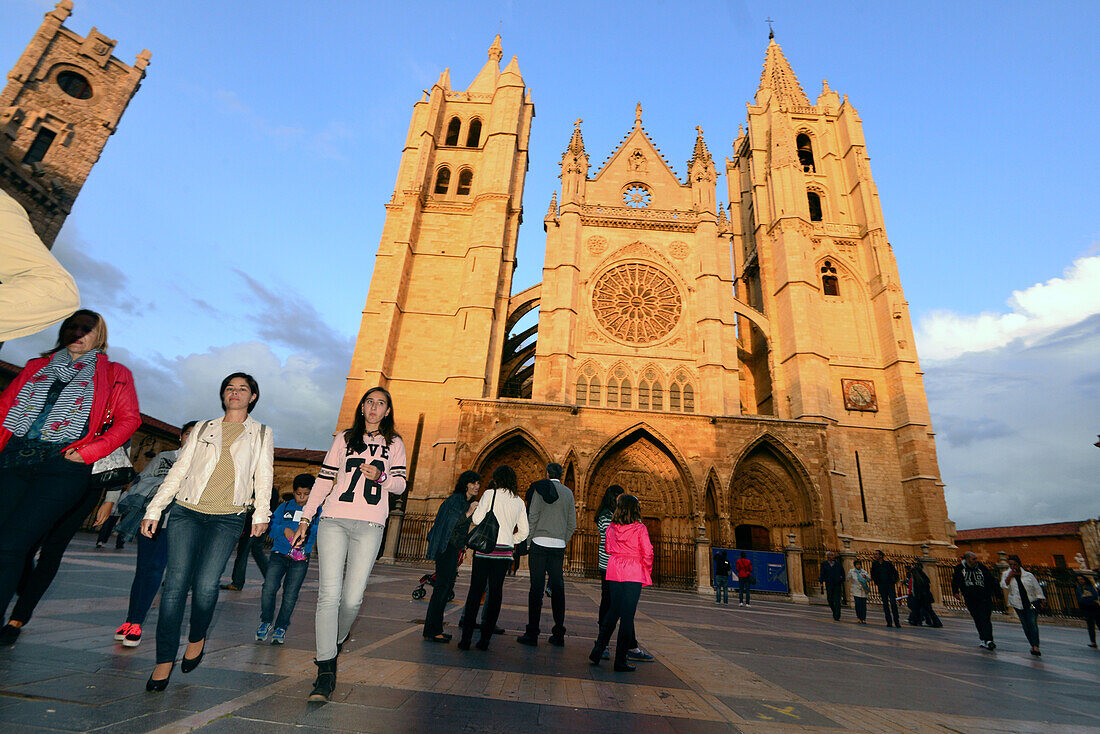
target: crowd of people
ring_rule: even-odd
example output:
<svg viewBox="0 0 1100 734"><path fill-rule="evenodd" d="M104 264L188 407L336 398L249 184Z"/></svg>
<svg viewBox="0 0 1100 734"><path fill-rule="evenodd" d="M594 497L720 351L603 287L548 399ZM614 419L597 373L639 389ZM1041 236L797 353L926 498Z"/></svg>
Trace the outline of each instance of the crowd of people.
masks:
<svg viewBox="0 0 1100 734"><path fill-rule="evenodd" d="M273 487L274 439L271 428L250 417L260 398L260 386L250 374L234 371L219 385L220 416L183 424L180 449L158 453L122 493L107 490L94 524L111 524L121 544L137 538L137 556L126 619L114 635L126 647L137 647L151 603L160 591L155 663L145 689L165 691L178 660L185 675L201 665L221 589L241 589L249 553L253 552L264 576L255 640L283 644L315 548L318 552L318 594L314 619L317 676L309 700L328 701L336 686L338 657L358 615L383 536L391 496L406 492L406 450L396 427L392 395L383 387L367 389L357 405L350 428L337 433L316 477L299 474L287 499L279 498ZM28 362L0 397L0 504L7 510L0 522L0 615L17 599L7 624L0 631L0 645L14 644L58 570L65 549L118 473L118 458L141 421L132 372L107 357L107 324L98 312L81 309L62 320L55 346ZM528 647L540 645L544 598L550 597L552 623L546 641L557 648L566 645L565 550L577 528L576 501L556 462L521 495L512 467L496 466L482 491L482 476L462 471L451 495L439 507L428 540L427 556L435 565L434 584L422 631L425 642L448 644L442 617L466 554L473 556L457 648L487 651L498 627L505 578L525 554L530 568L527 623L517 642ZM615 672L630 672L654 658L639 646L634 621L642 589L652 584L654 552L638 498L614 484L606 489L596 512L601 593L590 663L612 660ZM950 588L971 614L983 649L995 650L991 617L998 593L1013 608L1034 656L1040 656L1038 616L1046 598L1040 582L1012 555L1000 578L969 551L954 569ZM835 620L841 620L846 586L859 623L865 624L872 584L877 590L888 628L900 628L898 604L899 571L880 549L866 572L858 558L847 572L835 552L828 552L817 578ZM739 605L749 608L756 579L751 559L742 551L734 563L722 549L713 556L715 603L728 605L730 580L737 575ZM939 627L931 581L919 562L904 570L909 625ZM1075 590L1093 648L1100 615L1097 587L1081 574ZM234 548L239 552L232 584L219 582ZM179 658L183 618L191 600L186 646ZM270 556L253 541L267 534L272 542Z"/></svg>

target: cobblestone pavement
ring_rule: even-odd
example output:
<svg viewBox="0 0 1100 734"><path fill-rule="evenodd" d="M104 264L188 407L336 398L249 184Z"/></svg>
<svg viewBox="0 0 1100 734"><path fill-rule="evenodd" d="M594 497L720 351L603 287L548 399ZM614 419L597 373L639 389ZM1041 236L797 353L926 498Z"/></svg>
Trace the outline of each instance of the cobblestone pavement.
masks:
<svg viewBox="0 0 1100 734"><path fill-rule="evenodd" d="M308 576L284 647L252 641L258 619L259 571L252 565L244 591L223 593L203 664L188 676L176 670L166 693L145 693L144 684L152 667L156 606L139 648L124 648L111 637L124 618L134 559L132 550L94 549L91 535L75 540L54 586L15 646L0 649L0 730L6 733L63 731L264 732L302 731L431 732L670 732L1100 732L1100 653L1087 647L1084 629L1043 625L1043 658L1033 659L1017 623L996 623L997 652L980 650L970 619L944 617L944 629L887 629L873 609L869 625L857 625L849 609L841 623L833 622L827 608L759 599L749 608L716 605L707 596L644 590L638 616L638 638L657 658L630 675L588 665L599 587L588 583L568 583L566 647L523 647L514 641L526 621L526 578L507 579L501 625L510 630L485 652L423 642L420 626L427 604L409 596L424 568L378 565L367 592L358 624L341 656L337 691L329 704L306 703L314 672L312 619L317 587L315 569ZM446 615L452 632L461 609L451 603ZM457 596L464 600L468 568L463 566Z"/></svg>

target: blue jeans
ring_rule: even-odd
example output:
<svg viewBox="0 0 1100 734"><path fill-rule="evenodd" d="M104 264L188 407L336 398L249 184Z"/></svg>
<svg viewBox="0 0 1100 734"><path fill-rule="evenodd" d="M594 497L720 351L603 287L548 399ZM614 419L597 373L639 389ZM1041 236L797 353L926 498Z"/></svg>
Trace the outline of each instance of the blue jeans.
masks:
<svg viewBox="0 0 1100 734"><path fill-rule="evenodd" d="M1038 611L1033 608L1026 610L1016 609L1017 614L1029 643L1033 647L1038 648L1040 644L1038 621Z"/></svg>
<svg viewBox="0 0 1100 734"><path fill-rule="evenodd" d="M213 515L196 512L178 504L173 510L168 528L168 556L166 577L162 593L157 629L156 664L173 662L177 655L185 603L189 590L191 594L191 606L189 643L204 640L213 617L218 597L220 576L246 522L246 515Z"/></svg>
<svg viewBox="0 0 1100 734"><path fill-rule="evenodd" d="M750 577L738 578L738 589L739 603L750 604L750 594L751 584L749 578Z"/></svg>
<svg viewBox="0 0 1100 734"><path fill-rule="evenodd" d="M724 603L728 604L728 593L730 581L730 577L727 575L715 574L715 583L716 603L722 602L724 596Z"/></svg>
<svg viewBox="0 0 1100 734"><path fill-rule="evenodd" d="M152 602L160 588L168 559L168 540L167 529L158 529L153 538L148 538L141 534L137 535L137 555L135 573L130 592L129 608L126 623L143 624Z"/></svg>
<svg viewBox="0 0 1100 734"><path fill-rule="evenodd" d="M276 629L286 629L289 625L290 619L295 607L300 590L309 566L309 558L299 561L293 560L288 556L273 551L270 556L261 594L261 621L270 623L274 620ZM280 585L283 585L283 594L277 619L275 615L275 601Z"/></svg>

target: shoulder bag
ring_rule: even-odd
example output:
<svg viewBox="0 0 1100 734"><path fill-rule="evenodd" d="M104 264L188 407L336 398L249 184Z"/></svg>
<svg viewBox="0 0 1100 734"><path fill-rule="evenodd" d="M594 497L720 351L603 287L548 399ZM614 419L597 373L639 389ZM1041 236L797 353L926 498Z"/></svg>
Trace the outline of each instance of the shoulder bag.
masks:
<svg viewBox="0 0 1100 734"><path fill-rule="evenodd" d="M89 489L98 490L112 489L127 484L133 480L136 475L124 444L105 457L95 462L92 467L92 472L89 483Z"/></svg>
<svg viewBox="0 0 1100 734"><path fill-rule="evenodd" d="M499 532L499 523L493 511L498 490L494 489L494 493L490 507L482 521L470 531L466 541L466 546L477 552L488 553L495 549Z"/></svg>

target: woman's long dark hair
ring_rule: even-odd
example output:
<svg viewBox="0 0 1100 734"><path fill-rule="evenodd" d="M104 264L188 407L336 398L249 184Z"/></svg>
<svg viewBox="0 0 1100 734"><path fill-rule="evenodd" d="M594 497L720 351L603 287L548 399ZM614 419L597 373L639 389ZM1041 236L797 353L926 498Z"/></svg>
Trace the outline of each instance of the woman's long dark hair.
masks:
<svg viewBox="0 0 1100 734"><path fill-rule="evenodd" d="M596 513L597 518L605 513L613 513L615 509L617 500L620 495L624 494L625 490L620 486L616 484L611 484L605 491L602 498Z"/></svg>
<svg viewBox="0 0 1100 734"><path fill-rule="evenodd" d="M490 489L503 489L515 495L517 486L517 478L513 469L507 465L501 465L494 470L491 478L490 485Z"/></svg>
<svg viewBox="0 0 1100 734"><path fill-rule="evenodd" d="M627 525L639 522L641 521L640 503L635 495L623 494L618 499L612 519L612 524L623 525Z"/></svg>
<svg viewBox="0 0 1100 734"><path fill-rule="evenodd" d="M361 453L366 450L366 422L363 413L363 406L368 396L374 393L380 393L385 396L389 409L388 414L381 420L378 431L384 439L387 446L392 444L394 438L401 436L395 431L394 408L392 397L388 390L379 386L367 390L357 404L351 428L344 433L348 448L353 453Z"/></svg>
<svg viewBox="0 0 1100 734"><path fill-rule="evenodd" d="M481 478L477 471L467 470L461 473L454 489L453 494L465 494L467 487L470 483L480 482Z"/></svg>

